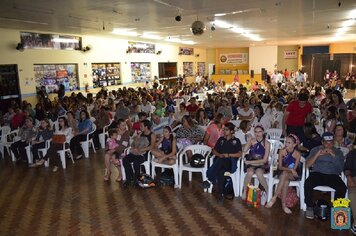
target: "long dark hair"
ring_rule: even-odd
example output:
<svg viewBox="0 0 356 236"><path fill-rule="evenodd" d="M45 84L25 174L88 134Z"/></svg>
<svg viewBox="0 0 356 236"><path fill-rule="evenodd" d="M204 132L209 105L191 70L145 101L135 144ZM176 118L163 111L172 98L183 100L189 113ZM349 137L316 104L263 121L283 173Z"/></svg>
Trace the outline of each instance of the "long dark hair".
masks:
<svg viewBox="0 0 356 236"><path fill-rule="evenodd" d="M315 134L318 134L314 124L313 124L309 122L308 122L304 124L304 134L307 139L311 139L314 137L311 137Z"/></svg>
<svg viewBox="0 0 356 236"><path fill-rule="evenodd" d="M59 123L59 120L61 120L61 118L64 122L64 128L63 126L64 129L69 127L68 120L64 117L59 117L58 120ZM62 127L58 124L59 130L62 130Z"/></svg>
<svg viewBox="0 0 356 236"><path fill-rule="evenodd" d="M194 121L192 119L189 115L184 115L182 118L182 122L184 118L188 123L190 127L194 127L195 125Z"/></svg>
<svg viewBox="0 0 356 236"><path fill-rule="evenodd" d="M90 118L89 114L87 110L81 110L80 113L80 121L83 121L87 119L91 119ZM83 120L81 117L82 112L83 113L85 113L86 118Z"/></svg>
<svg viewBox="0 0 356 236"><path fill-rule="evenodd" d="M219 124L221 119L225 116L221 113L219 113L215 116L214 121L214 123L217 124Z"/></svg>
<svg viewBox="0 0 356 236"><path fill-rule="evenodd" d="M174 138L172 130L173 129L169 126L165 126L164 129L166 129L170 132L170 136L169 137L170 143L172 143Z"/></svg>

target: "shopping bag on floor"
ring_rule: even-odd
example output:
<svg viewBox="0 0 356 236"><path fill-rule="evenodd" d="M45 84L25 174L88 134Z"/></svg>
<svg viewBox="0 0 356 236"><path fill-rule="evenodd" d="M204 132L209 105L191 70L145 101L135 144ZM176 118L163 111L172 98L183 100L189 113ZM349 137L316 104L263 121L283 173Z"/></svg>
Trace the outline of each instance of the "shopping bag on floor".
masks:
<svg viewBox="0 0 356 236"><path fill-rule="evenodd" d="M248 184L247 189L247 196L246 201L247 199L247 204L248 206L252 206L258 208L260 206L261 200L261 190L257 187L259 186L255 186Z"/></svg>

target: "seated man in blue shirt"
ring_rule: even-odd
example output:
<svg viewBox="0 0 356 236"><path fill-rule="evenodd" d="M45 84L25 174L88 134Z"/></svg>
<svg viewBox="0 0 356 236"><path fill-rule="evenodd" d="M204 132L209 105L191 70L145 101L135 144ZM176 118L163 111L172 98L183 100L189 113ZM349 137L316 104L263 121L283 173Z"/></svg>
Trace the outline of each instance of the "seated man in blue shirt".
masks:
<svg viewBox="0 0 356 236"><path fill-rule="evenodd" d="M342 152L338 149L334 147L334 137L333 133L329 132L325 132L322 136L322 145L316 147L311 150L309 155L306 161L306 168L312 167L309 177L305 181L304 187L305 193L305 202L307 206L306 218L310 219L314 219L314 213L313 208L314 204L313 199L313 191L314 187L321 186L327 186L335 189L335 199L340 198L344 198L346 193L347 188L340 175L343 170L344 164L344 157Z"/></svg>

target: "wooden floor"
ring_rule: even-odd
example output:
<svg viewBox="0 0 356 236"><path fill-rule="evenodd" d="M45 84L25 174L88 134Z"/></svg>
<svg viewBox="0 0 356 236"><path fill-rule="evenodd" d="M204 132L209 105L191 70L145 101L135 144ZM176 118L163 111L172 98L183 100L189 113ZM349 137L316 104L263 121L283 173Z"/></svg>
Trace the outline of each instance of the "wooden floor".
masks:
<svg viewBox="0 0 356 236"><path fill-rule="evenodd" d="M35 169L30 169L24 164L12 164L8 158L0 160L0 235L325 235L349 235L350 231L331 231L330 226L330 221L324 222L317 220L306 220L303 213L296 207L291 215L283 214L279 203L271 209L262 208L256 209L245 206L240 199L226 200L223 205L218 205L213 195L203 192L199 186L200 176L193 176L193 182L189 183L185 175L182 189L178 190L171 187L159 187L151 189L141 189L133 187L124 188L113 180L107 184L103 180L103 151L99 151L88 159L79 160L73 165L69 162L66 170L59 169L58 173L52 173L51 169L43 167Z"/></svg>

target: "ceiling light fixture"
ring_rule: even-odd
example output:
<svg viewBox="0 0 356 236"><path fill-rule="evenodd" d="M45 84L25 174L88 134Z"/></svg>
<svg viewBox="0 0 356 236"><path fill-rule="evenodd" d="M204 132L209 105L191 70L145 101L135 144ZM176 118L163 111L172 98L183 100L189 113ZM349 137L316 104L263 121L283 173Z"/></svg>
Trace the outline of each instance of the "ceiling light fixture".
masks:
<svg viewBox="0 0 356 236"><path fill-rule="evenodd" d="M112 32L114 34L126 36L132 36L134 37L140 35L137 32L133 31L130 30L132 29L126 29L114 28Z"/></svg>
<svg viewBox="0 0 356 236"><path fill-rule="evenodd" d="M168 37L164 40L168 42L178 43L190 45L192 45L197 44L194 41L190 40L182 40L178 38L174 37Z"/></svg>
<svg viewBox="0 0 356 236"><path fill-rule="evenodd" d="M235 33L241 34L241 35L250 39L254 41L262 41L262 40L259 35L252 34L245 30L245 29L238 27L235 26L228 23L224 21L219 20L215 20L214 22L213 20L213 24L217 26L218 27L225 28L230 30Z"/></svg>
<svg viewBox="0 0 356 236"><path fill-rule="evenodd" d="M152 34L144 33L141 37L143 38L150 39L159 40L163 38L161 36Z"/></svg>

